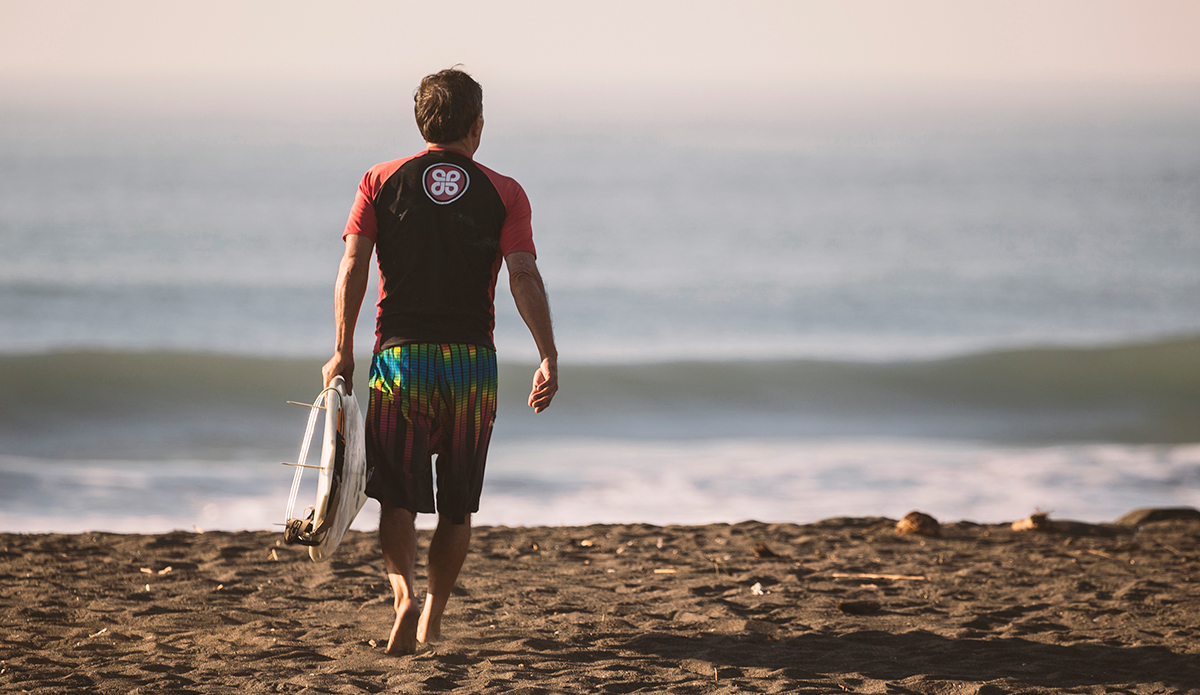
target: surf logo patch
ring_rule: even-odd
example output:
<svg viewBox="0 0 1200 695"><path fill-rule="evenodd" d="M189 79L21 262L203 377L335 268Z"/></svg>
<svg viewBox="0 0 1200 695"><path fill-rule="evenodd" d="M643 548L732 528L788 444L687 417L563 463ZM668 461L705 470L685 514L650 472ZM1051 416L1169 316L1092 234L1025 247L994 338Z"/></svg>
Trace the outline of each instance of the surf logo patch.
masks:
<svg viewBox="0 0 1200 695"><path fill-rule="evenodd" d="M438 204L448 204L462 196L469 186L469 176L464 169L456 165L448 163L439 163L426 168L423 178L424 190L431 200Z"/></svg>

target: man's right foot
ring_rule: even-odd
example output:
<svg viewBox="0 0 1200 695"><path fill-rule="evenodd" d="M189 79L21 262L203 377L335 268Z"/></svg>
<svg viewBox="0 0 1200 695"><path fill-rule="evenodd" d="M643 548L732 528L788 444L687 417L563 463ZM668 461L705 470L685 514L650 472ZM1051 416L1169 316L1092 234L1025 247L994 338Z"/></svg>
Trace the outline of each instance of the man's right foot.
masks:
<svg viewBox="0 0 1200 695"><path fill-rule="evenodd" d="M441 628L442 610L445 605L445 601L437 601L433 594L427 593L417 631L417 638L420 643L429 644L442 640ZM435 609L435 605L441 607L441 609Z"/></svg>
<svg viewBox="0 0 1200 695"><path fill-rule="evenodd" d="M441 640L440 626L432 627L426 624L422 623L419 627L417 634L417 639L424 644L430 644Z"/></svg>

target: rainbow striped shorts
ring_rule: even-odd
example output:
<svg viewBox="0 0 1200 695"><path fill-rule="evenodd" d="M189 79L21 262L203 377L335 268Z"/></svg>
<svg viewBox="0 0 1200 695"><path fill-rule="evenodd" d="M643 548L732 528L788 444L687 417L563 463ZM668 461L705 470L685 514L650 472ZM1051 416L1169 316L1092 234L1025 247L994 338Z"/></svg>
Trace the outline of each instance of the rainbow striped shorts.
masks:
<svg viewBox="0 0 1200 695"><path fill-rule="evenodd" d="M495 350L468 344L416 343L380 350L372 361L366 426L367 496L415 513L438 513L457 525L463 523L467 514L478 511L488 446L494 422L497 399L497 372ZM436 508L435 503L434 467L431 459L436 454Z"/></svg>

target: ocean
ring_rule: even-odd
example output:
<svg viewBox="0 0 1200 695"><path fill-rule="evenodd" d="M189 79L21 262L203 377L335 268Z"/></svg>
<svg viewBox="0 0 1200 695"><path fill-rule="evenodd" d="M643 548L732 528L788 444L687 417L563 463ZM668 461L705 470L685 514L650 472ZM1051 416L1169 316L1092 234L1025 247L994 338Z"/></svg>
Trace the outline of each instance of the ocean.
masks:
<svg viewBox="0 0 1200 695"><path fill-rule="evenodd" d="M521 181L532 202L539 261L550 295L561 357L561 391L550 410L536 417L522 405L537 355L501 279L496 295L502 398L478 523L516 525L610 522L688 523L815 520L835 516L898 516L917 508L944 519L1011 521L1041 509L1057 517L1104 522L1138 506L1200 506L1200 115L1098 121L1025 121L981 127L759 139L731 126L664 133L615 125L545 131L487 130L478 160ZM372 164L420 151L410 125L87 119L5 111L0 143L0 532L265 529L282 520L292 469L307 413L284 402L313 400L332 344L332 289L346 216L361 174ZM365 306L357 334L360 389L369 361L374 307ZM368 507L354 527L374 528L376 508Z"/></svg>

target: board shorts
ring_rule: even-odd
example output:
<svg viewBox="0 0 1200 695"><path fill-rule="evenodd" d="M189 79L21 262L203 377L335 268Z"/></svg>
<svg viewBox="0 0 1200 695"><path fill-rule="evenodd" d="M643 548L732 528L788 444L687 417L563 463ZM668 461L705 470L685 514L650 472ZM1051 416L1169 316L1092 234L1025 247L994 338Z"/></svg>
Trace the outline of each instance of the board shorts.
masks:
<svg viewBox="0 0 1200 695"><path fill-rule="evenodd" d="M463 524L467 514L478 511L488 447L494 422L497 400L497 372L495 350L470 344L413 343L380 350L373 358L370 374L366 432L367 496L414 513L436 513L456 524ZM433 455L436 455L436 507L435 498Z"/></svg>

